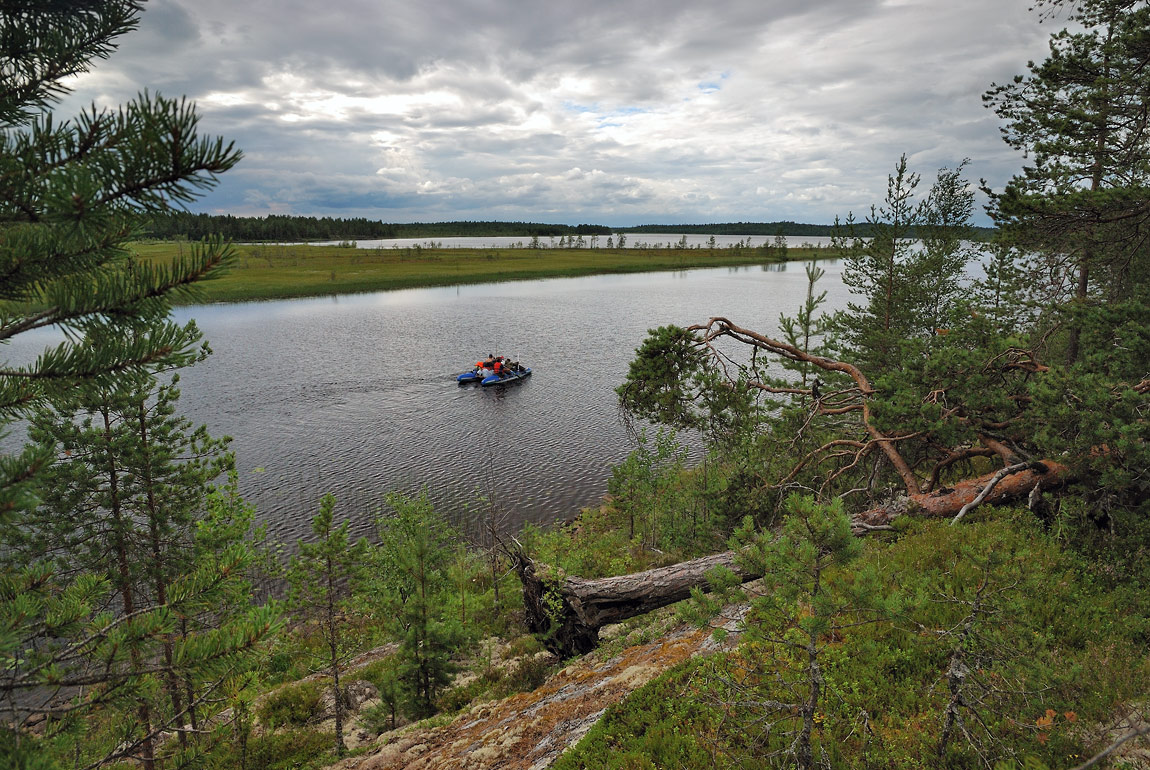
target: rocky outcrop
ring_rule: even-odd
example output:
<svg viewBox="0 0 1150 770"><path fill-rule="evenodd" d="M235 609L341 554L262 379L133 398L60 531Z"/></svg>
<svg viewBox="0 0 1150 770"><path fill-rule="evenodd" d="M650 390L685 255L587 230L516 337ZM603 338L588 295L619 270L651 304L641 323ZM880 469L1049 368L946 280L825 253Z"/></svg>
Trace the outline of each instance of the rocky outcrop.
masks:
<svg viewBox="0 0 1150 770"><path fill-rule="evenodd" d="M354 716L366 702L379 699L379 692L375 685L363 680L352 680L341 686L341 692L344 711ZM323 721L335 717L335 700L330 685L323 690L320 697L319 712L316 718L317 721Z"/></svg>
<svg viewBox="0 0 1150 770"><path fill-rule="evenodd" d="M680 626L654 642L632 646L608 657L601 652L581 659L556 674L538 689L499 701L476 705L446 725L428 728L416 725L406 730L381 736L378 748L363 756L347 759L334 767L342 770L544 770L594 726L606 709L671 667L691 657L720 648L708 632ZM729 607L724 616L726 630L735 632L746 606ZM723 646L735 643L739 634L730 633Z"/></svg>

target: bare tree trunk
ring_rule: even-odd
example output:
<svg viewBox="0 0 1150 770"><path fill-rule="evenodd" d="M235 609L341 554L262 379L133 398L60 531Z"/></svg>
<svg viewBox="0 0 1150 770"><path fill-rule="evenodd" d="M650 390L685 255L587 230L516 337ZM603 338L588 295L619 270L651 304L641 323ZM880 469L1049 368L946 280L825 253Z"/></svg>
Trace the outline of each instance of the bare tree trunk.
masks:
<svg viewBox="0 0 1150 770"><path fill-rule="evenodd" d="M340 681L339 632L336 605L336 588L333 577L335 567L328 556L326 575L327 584L326 589L325 627L329 650L330 671L332 676L335 740L337 757L342 758L346 753L347 749L343 734L343 700Z"/></svg>
<svg viewBox="0 0 1150 770"><path fill-rule="evenodd" d="M160 507L156 497L156 483L153 477L151 436L148 428L146 402L142 399L137 404L136 427L144 457L142 472L142 479L146 495L146 505L152 561L150 567L156 604L161 607L167 605L166 577L164 573L164 551L159 528ZM165 634L162 645L164 659L168 670L164 676L165 687L168 691L177 727L178 738L181 749L186 750L188 746L179 678L174 667L174 633Z"/></svg>
<svg viewBox="0 0 1150 770"><path fill-rule="evenodd" d="M736 564L736 552L730 551L666 567L633 574L595 580L572 577L551 578L538 576L533 562L520 552L514 554L515 566L524 587L524 601L529 629L545 636L545 644L554 652L562 656L589 652L598 645L598 628L677 602L688 597L692 588L706 586L705 572L715 567L724 565L746 581L757 577Z"/></svg>
<svg viewBox="0 0 1150 770"><path fill-rule="evenodd" d="M952 518L967 505L974 502L985 490L998 472L960 482L951 487L943 487L930 493L914 494L852 516L852 530L857 534L863 534L870 529L888 525L901 514L927 518ZM1042 491L1063 485L1068 480L1070 471L1066 466L1049 460L1032 462L1029 469L1007 475L999 480L981 502L996 503L1028 497L1036 486Z"/></svg>
<svg viewBox="0 0 1150 770"><path fill-rule="evenodd" d="M113 441L111 416L106 408L101 410L104 427L103 437L109 453L107 473L108 481L109 508L113 521L113 545L117 567L118 587L121 597L124 615L131 616L136 609L128 547L127 525L122 508L120 484L120 469L111 448ZM142 750L141 764L145 770L151 770L155 767L154 754L155 754L150 707L145 699L139 697L137 711L144 733L140 743ZM143 662L137 643L133 641L128 652L133 672L139 672L143 667Z"/></svg>

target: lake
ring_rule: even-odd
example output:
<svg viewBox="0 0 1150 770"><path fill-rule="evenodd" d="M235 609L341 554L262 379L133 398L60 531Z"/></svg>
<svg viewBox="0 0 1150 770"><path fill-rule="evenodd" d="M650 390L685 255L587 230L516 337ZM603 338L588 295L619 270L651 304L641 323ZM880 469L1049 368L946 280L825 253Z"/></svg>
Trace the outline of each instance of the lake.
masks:
<svg viewBox="0 0 1150 770"><path fill-rule="evenodd" d="M495 500L508 528L566 520L604 496L611 468L635 447L619 414L615 392L648 328L669 324L690 325L720 314L741 325L774 334L780 313L794 314L805 298L806 280L802 262L761 266L510 282L277 301L195 306L176 309L176 321L195 318L215 352L208 360L182 373L180 411L215 435L233 435L242 492L277 541L292 542L309 534L309 523L324 492L337 495L337 519L351 518L356 534L366 534L386 492L427 490L440 511L460 521L476 519L481 494ZM509 355L533 368L533 376L516 384L488 389L458 385L455 376L489 353ZM823 261L829 309L844 307L848 296L836 261ZM47 338L41 333L19 342L43 348ZM14 345L8 357L21 358Z"/></svg>

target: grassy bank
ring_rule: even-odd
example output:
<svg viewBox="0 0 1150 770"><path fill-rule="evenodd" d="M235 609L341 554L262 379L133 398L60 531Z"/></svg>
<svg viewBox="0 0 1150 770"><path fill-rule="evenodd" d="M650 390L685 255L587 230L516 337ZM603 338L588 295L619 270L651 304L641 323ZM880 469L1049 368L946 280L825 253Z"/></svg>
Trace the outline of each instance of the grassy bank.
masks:
<svg viewBox="0 0 1150 770"><path fill-rule="evenodd" d="M236 301L296 297L500 281L731 266L742 266L828 257L826 249L789 248L785 254L760 248L684 249L543 249L503 248L481 249L360 249L335 246L290 245L236 245L237 261L223 278L201 284L206 301ZM163 261L187 252L192 246L182 242L135 243L134 249L143 259Z"/></svg>

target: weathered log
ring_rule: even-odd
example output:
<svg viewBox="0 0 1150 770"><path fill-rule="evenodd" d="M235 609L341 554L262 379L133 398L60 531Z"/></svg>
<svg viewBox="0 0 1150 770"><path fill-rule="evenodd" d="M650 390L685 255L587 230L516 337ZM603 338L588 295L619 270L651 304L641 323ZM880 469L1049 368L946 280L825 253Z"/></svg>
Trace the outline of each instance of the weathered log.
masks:
<svg viewBox="0 0 1150 770"><path fill-rule="evenodd" d="M540 577L536 572L536 565L520 553L515 554L516 568L524 588L524 601L528 626L535 633L540 634L548 648L562 657L589 652L597 646L599 628L645 613L687 598L694 587L706 585L705 573L714 567L725 566L746 581L756 577L735 563L735 552L730 551L638 573L601 579L586 579L572 576Z"/></svg>
<svg viewBox="0 0 1150 770"><path fill-rule="evenodd" d="M716 566L726 566L745 581L759 577L737 564L735 551L729 551L639 573L600 579L587 579L571 576L539 576L536 565L521 552L514 553L515 567L522 583L527 624L531 631L540 635L549 649L562 657L589 652L597 646L599 628L686 599L693 587L706 587L706 572ZM888 527L897 516L908 515L930 518L952 517L979 496L996 474L987 475L929 493L904 497L893 503L856 514L852 518L852 530L859 535ZM983 502L995 503L1027 497L1036 487L1043 491L1064 484L1070 471L1064 466L1050 461L1034 462L1030 468L1001 478Z"/></svg>

